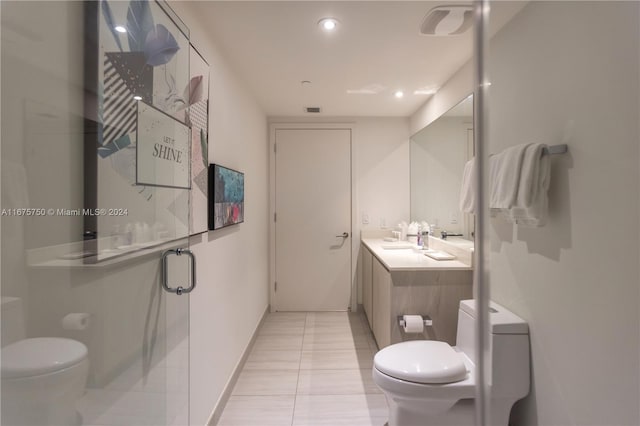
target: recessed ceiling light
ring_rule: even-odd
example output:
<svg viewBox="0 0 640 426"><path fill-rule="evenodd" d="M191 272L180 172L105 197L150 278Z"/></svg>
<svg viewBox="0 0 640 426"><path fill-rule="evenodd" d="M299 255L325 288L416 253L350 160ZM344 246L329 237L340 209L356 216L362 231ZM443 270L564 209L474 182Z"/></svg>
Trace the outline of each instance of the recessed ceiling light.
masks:
<svg viewBox="0 0 640 426"><path fill-rule="evenodd" d="M138 95L134 95L136 96L133 96L133 99L137 101L143 100L142 99L142 97Z"/></svg>
<svg viewBox="0 0 640 426"><path fill-rule="evenodd" d="M114 27L115 30L120 33L126 33L127 31L125 27L120 25Z"/></svg>
<svg viewBox="0 0 640 426"><path fill-rule="evenodd" d="M402 98L404 96L404 92L399 90L395 92L394 91L394 96L397 98Z"/></svg>
<svg viewBox="0 0 640 426"><path fill-rule="evenodd" d="M335 30L338 24L338 20L334 18L322 18L318 23L319 26L324 30L329 32Z"/></svg>

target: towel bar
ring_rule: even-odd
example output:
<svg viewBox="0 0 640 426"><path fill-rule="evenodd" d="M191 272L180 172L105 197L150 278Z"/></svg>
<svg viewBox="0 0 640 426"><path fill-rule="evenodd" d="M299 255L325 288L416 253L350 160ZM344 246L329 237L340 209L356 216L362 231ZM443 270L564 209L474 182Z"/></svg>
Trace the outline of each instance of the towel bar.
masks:
<svg viewBox="0 0 640 426"><path fill-rule="evenodd" d="M543 149L542 154L544 155L548 155L563 154L568 152L568 145L566 144L558 144L560 145L555 145L549 146Z"/></svg>

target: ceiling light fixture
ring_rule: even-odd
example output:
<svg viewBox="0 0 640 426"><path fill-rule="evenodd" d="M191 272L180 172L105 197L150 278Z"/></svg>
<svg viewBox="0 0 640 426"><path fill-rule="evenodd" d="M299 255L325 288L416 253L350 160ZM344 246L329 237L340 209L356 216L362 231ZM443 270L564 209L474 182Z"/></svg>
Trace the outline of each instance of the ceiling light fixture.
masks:
<svg viewBox="0 0 640 426"><path fill-rule="evenodd" d="M114 27L115 30L120 33L126 33L127 31L125 27L120 25Z"/></svg>
<svg viewBox="0 0 640 426"><path fill-rule="evenodd" d="M394 96L397 98L402 98L404 96L404 92L400 90L399 90L395 92L394 91Z"/></svg>
<svg viewBox="0 0 640 426"><path fill-rule="evenodd" d="M338 24L338 20L334 18L322 18L318 23L319 26L324 30L328 32L334 31L336 28Z"/></svg>
<svg viewBox="0 0 640 426"><path fill-rule="evenodd" d="M136 96L133 96L133 99L137 101L143 100L142 99L142 97L138 95L134 95Z"/></svg>

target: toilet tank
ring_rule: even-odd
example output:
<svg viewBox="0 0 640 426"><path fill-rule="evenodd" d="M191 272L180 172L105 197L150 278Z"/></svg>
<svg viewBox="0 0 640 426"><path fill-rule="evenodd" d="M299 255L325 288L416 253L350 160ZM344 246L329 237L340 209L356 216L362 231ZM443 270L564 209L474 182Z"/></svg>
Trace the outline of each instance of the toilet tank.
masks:
<svg viewBox="0 0 640 426"><path fill-rule="evenodd" d="M530 385L530 352L528 323L504 307L490 301L489 323L490 337L489 341L491 361L491 398L509 397L522 398L528 394ZM457 347L461 350L476 364L475 336L476 316L475 300L464 300L460 302L457 335Z"/></svg>
<svg viewBox="0 0 640 426"><path fill-rule="evenodd" d="M1 346L3 347L11 343L22 340L26 337L24 317L22 304L22 300L20 298L12 297L1 297Z"/></svg>

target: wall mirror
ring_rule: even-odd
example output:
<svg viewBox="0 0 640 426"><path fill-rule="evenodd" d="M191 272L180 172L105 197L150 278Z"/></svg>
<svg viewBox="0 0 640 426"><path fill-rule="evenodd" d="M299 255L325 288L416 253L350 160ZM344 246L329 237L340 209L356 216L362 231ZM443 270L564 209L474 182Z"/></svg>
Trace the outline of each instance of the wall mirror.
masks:
<svg viewBox="0 0 640 426"><path fill-rule="evenodd" d="M441 237L441 231L445 231L449 234L461 234L456 237L473 241L474 219L473 215L461 212L459 207L460 191L465 163L474 156L473 129L473 95L470 95L410 138L410 213L412 221L424 221L437 226L435 237Z"/></svg>

